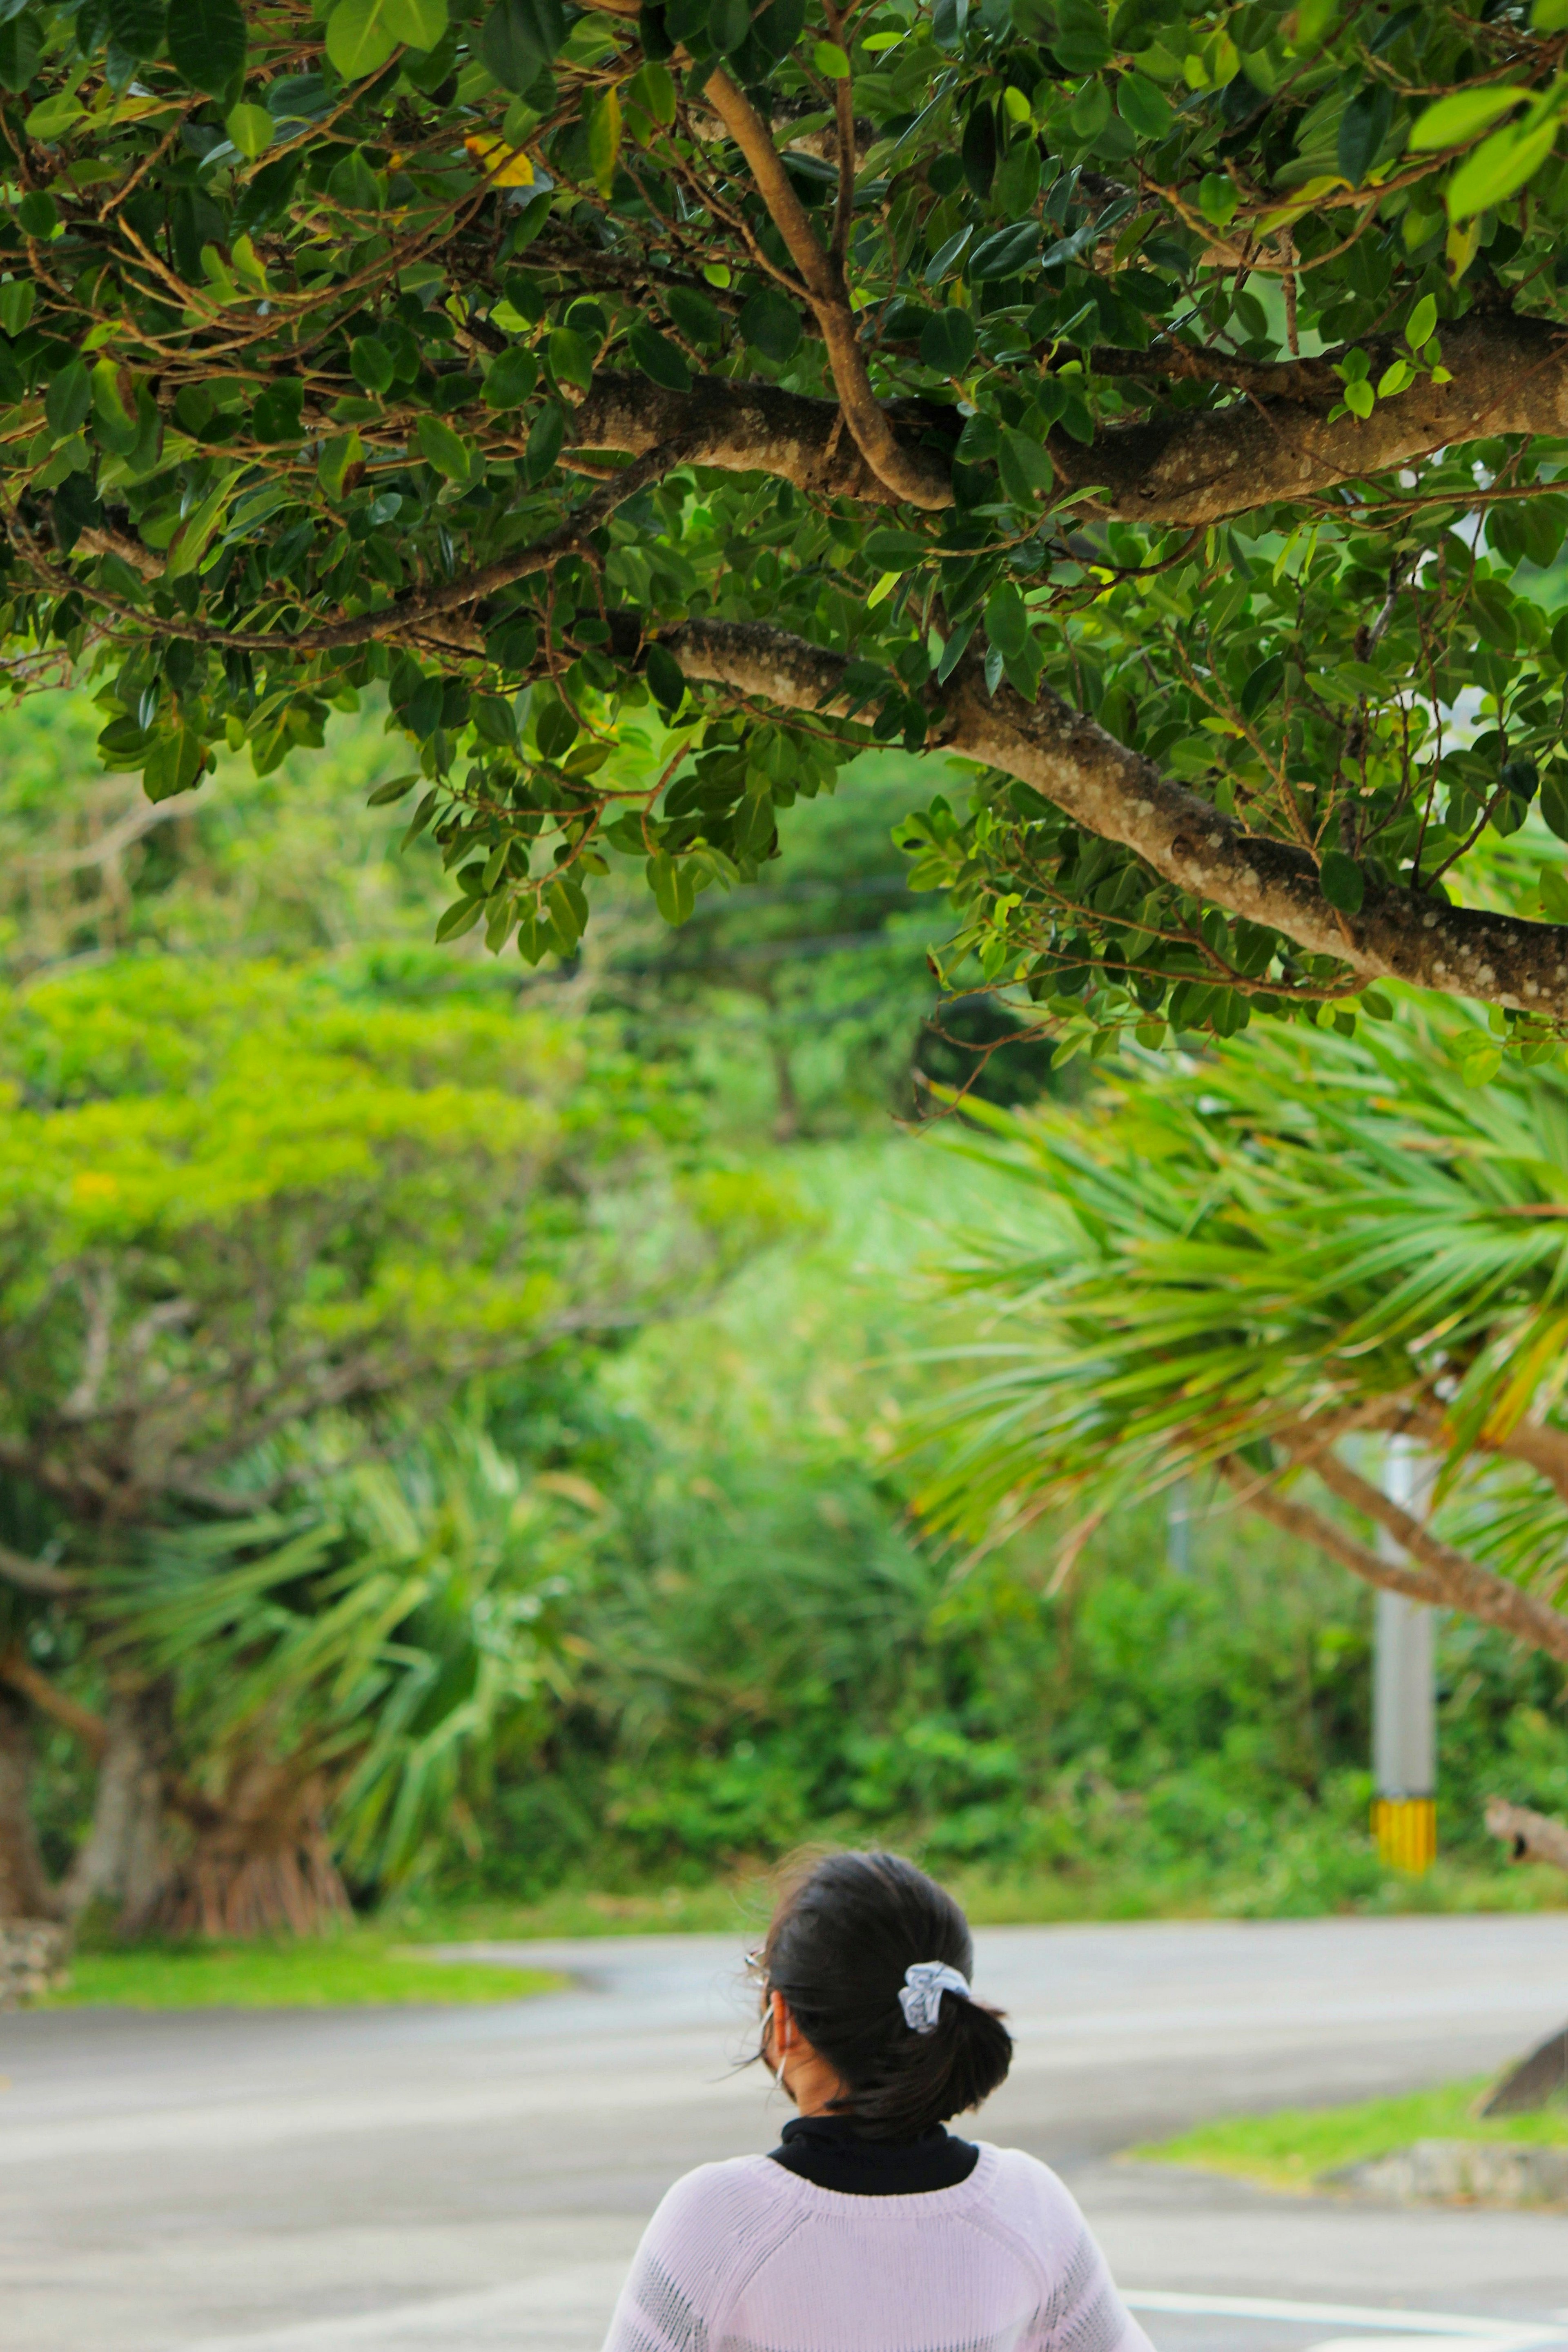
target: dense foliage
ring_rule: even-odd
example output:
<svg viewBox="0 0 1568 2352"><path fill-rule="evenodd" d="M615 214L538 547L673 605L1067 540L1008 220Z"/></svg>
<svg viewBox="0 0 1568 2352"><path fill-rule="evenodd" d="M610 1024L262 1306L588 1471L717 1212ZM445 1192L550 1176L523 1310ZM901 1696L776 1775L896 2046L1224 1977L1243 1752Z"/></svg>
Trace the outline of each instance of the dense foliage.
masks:
<svg viewBox="0 0 1568 2352"><path fill-rule="evenodd" d="M225 741L268 770L376 679L413 746L406 788L456 886L440 929L568 955L606 862L634 860L675 922L703 888L752 880L775 850L778 814L869 739L959 751L978 764L974 803L911 820L918 880L957 891L963 945L1057 1022L1236 1029L1252 1006L1306 1013L1391 971L1500 1003L1527 1047L1568 1008L1559 932L1505 916L1468 920L1447 903L1478 838L1517 827L1531 802L1568 834L1557 731L1568 642L1527 591L1563 541L1561 310L1563 5L1173 0L886 0L842 15L833 0L661 0L580 12L542 0L340 0L319 17L286 0L84 0L15 9L0 40L8 177L0 229L5 627L17 684L84 661L100 681L103 756L162 798L194 790ZM1553 923L1568 903L1555 866L1542 883Z"/></svg>

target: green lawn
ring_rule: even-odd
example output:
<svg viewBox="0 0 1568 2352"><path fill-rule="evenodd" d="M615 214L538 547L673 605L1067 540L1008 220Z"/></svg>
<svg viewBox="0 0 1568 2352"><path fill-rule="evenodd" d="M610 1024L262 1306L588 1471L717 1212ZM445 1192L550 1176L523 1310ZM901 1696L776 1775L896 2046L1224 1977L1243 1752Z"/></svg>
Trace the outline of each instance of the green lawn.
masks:
<svg viewBox="0 0 1568 2352"><path fill-rule="evenodd" d="M1139 2159L1200 2168L1279 2189L1309 2189L1324 2171L1381 2157L1423 2138L1505 2141L1568 2146L1568 2107L1558 2105L1537 2114L1482 2121L1473 2112L1490 2078L1477 2078L1412 2095L1331 2108L1280 2110L1268 2116L1234 2117L1207 2124L1163 2143L1138 2146L1126 2153Z"/></svg>
<svg viewBox="0 0 1568 2352"><path fill-rule="evenodd" d="M557 1989L566 1980L550 1971L476 1965L447 1965L407 1953L383 1938L353 1932L339 1937L293 1944L165 1945L119 1951L89 1950L76 1957L67 1986L48 1997L42 2006L93 2006L151 2010L222 2007L268 2009L429 2003L449 2005L503 2001Z"/></svg>

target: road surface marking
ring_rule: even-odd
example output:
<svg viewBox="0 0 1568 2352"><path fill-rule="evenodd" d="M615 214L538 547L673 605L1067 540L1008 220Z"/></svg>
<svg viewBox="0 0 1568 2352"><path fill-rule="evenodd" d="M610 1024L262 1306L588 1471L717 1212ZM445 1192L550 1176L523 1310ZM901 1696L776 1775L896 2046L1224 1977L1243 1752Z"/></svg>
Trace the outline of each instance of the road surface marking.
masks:
<svg viewBox="0 0 1568 2352"><path fill-rule="evenodd" d="M1451 2315L1403 2308L1352 2306L1278 2299L1201 2294L1157 2290L1123 2290L1122 2299L1132 2310L1241 2318L1270 2319L1317 2326L1336 2324L1390 2332L1405 2338L1438 2344L1456 2338L1525 2352L1525 2348L1561 2341L1563 2329L1549 2323L1516 2322L1474 2315ZM1347 2352L1352 2339L1336 2339L1335 2352Z"/></svg>

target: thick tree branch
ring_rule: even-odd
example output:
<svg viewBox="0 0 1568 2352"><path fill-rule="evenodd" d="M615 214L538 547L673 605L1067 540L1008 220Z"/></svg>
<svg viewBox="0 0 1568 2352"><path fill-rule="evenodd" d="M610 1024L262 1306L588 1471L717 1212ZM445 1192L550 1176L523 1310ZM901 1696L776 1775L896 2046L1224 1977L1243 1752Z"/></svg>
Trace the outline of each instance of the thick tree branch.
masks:
<svg viewBox="0 0 1568 2352"><path fill-rule="evenodd" d="M927 467L909 458L873 392L842 277L820 246L768 129L722 68L712 71L705 86L706 98L739 147L803 282L821 331L847 425L866 459L893 498L919 506L952 504L951 484L933 498Z"/></svg>
<svg viewBox="0 0 1568 2352"><path fill-rule="evenodd" d="M1485 1819L1488 1832L1510 1846L1516 1860L1534 1859L1543 1861L1568 1871L1568 1825L1495 1797L1487 1802Z"/></svg>
<svg viewBox="0 0 1568 2352"><path fill-rule="evenodd" d="M1005 685L990 697L977 674L961 669L938 712L938 737L943 747L1021 779L1092 833L1133 849L1155 873L1184 891L1282 932L1307 950L1340 958L1364 982L1390 976L1445 992L1568 1017L1568 929L1450 907L1396 888L1353 916L1341 915L1322 899L1314 857L1296 845L1253 835L1044 688L1033 707ZM853 699L842 690L847 658L763 625L693 621L671 632L668 639L690 677L720 683L782 708L848 716Z"/></svg>
<svg viewBox="0 0 1568 2352"><path fill-rule="evenodd" d="M767 473L815 499L849 498L885 505L889 488L847 432L838 403L790 393L763 383L704 377L687 394L666 391L641 378L602 370L595 374L592 391L568 421L574 448L626 452L638 457L675 438L689 445L692 462L721 470ZM909 467L919 469L923 485L922 506L951 505L950 459L942 450L920 446L921 432L944 426L951 440L961 421L953 412L911 402L889 404L882 413Z"/></svg>
<svg viewBox="0 0 1568 2352"><path fill-rule="evenodd" d="M1386 1529L1416 1565L1429 1573L1444 1604L1500 1629L1557 1658L1568 1661L1568 1616L1437 1538L1417 1519L1341 1460L1331 1449L1313 1446L1313 1433L1307 1431L1299 1455L1332 1493Z"/></svg>
<svg viewBox="0 0 1568 2352"><path fill-rule="evenodd" d="M1361 420L1350 415L1328 421L1343 388L1324 360L1236 369L1246 396L1216 408L1182 411L1101 429L1088 448L1057 430L1048 444L1061 480L1103 489L1102 507L1129 520L1203 526L1277 500L1295 500L1394 469L1482 434L1568 434L1568 338L1548 322L1487 310L1443 329L1443 352L1453 381L1438 386L1423 378ZM710 378L689 394L672 394L635 378L601 376L578 414L574 436L579 446L642 453L677 433L696 435L695 460L729 469L770 471L812 495L896 496L932 510L953 504L948 460L940 449L914 446L920 427L907 405L875 402L850 319L855 405L846 397L842 415L857 447L837 457L840 411L833 404L767 386ZM1095 373L1123 373L1121 362L1180 377L1214 374L1204 356L1174 345L1143 353L1091 353ZM828 266L791 188L788 193L823 269ZM843 394L847 380L834 359L835 380Z"/></svg>
<svg viewBox="0 0 1568 2352"><path fill-rule="evenodd" d="M1423 377L1404 393L1378 403L1365 421L1347 414L1328 421L1343 387L1309 363L1280 366L1279 395L1253 387L1247 398L1216 409L1185 411L1103 429L1087 449L1057 430L1048 440L1053 461L1065 482L1100 486L1110 509L1129 519L1191 525L1212 523L1278 500L1297 500L1343 483L1384 473L1480 436L1568 434L1568 337L1549 322L1488 309L1443 327L1440 344L1452 381L1441 385Z"/></svg>

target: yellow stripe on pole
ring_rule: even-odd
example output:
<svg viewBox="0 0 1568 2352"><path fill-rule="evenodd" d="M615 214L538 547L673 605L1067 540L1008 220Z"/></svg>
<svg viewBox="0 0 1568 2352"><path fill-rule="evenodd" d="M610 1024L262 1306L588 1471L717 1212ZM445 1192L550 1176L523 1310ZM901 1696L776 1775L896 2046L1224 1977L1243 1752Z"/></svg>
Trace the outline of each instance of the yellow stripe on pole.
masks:
<svg viewBox="0 0 1568 2352"><path fill-rule="evenodd" d="M1380 1857L1386 1866L1414 1875L1421 1875L1433 1865L1437 1854L1436 1799L1381 1799L1374 1800L1372 1810L1372 1830Z"/></svg>

